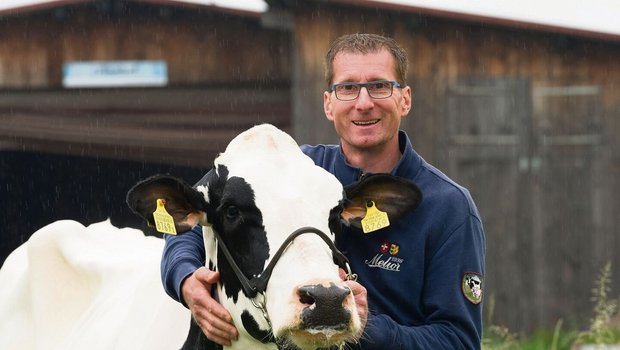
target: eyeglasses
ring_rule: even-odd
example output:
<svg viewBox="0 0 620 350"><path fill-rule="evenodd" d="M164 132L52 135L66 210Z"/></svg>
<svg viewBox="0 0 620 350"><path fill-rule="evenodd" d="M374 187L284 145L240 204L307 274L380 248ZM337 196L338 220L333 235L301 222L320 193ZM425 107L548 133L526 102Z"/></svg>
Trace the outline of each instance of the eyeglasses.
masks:
<svg viewBox="0 0 620 350"><path fill-rule="evenodd" d="M348 82L332 84L330 87L330 92L333 91L337 99L343 101L351 101L358 98L362 87L365 87L370 97L376 99L383 99L392 96L393 91L393 87L401 88L401 86L398 82L386 80L378 80L364 83L360 83Z"/></svg>

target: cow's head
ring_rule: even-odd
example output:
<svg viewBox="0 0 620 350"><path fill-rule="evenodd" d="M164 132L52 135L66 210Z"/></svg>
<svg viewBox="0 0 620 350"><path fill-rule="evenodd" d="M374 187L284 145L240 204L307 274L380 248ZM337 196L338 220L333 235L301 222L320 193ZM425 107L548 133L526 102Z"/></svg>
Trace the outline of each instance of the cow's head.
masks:
<svg viewBox="0 0 620 350"><path fill-rule="evenodd" d="M213 169L193 188L179 180L166 176L156 176L140 182L128 193L128 203L134 210L152 224L157 198L164 198L166 210L174 217L176 232L183 232L198 224L202 224L209 267L220 271L221 276L218 288L220 301L231 313L240 332L246 331L255 338L290 343L301 349L315 349L343 343L360 332L360 322L351 292L339 277L338 267L334 262L333 252L321 237L313 233L298 235L285 249L274 267L265 292L253 298L244 291L230 264L217 246L214 231L218 234L242 272L248 279L261 274L290 234L301 227L308 226L327 233L331 239L342 223L357 226L366 212L366 204L371 200L393 220L418 204L421 198L418 188L409 182L389 176L371 176L365 181L344 191L342 186L334 176L313 163L311 159L304 155L290 136L270 125L261 125L238 135L215 161ZM257 301L264 304L269 322L255 305Z"/></svg>

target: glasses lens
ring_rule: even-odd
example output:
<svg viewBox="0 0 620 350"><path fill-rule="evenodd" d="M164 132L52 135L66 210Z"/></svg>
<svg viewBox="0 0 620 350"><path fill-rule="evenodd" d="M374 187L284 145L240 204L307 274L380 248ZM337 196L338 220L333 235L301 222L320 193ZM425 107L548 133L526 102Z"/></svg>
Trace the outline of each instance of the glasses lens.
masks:
<svg viewBox="0 0 620 350"><path fill-rule="evenodd" d="M359 94L360 87L356 85L350 84L339 84L341 85L336 85L335 88L336 97L341 100L352 100L356 99Z"/></svg>
<svg viewBox="0 0 620 350"><path fill-rule="evenodd" d="M349 101L357 99L362 87L366 87L367 90L370 97L377 99L387 98L392 96L394 82L380 80L382 81L373 81L366 83L346 83L334 84L333 87L337 99L345 101Z"/></svg>
<svg viewBox="0 0 620 350"><path fill-rule="evenodd" d="M376 98L386 98L391 96L392 92L392 83L388 81L379 81L375 82L372 82L372 84L368 85L367 89L371 97Z"/></svg>

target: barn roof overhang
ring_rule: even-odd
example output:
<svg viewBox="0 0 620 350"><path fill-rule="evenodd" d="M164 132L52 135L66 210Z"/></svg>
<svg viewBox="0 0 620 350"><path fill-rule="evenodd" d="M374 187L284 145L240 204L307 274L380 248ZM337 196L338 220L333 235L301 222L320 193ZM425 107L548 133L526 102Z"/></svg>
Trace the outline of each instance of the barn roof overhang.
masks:
<svg viewBox="0 0 620 350"><path fill-rule="evenodd" d="M466 8L462 5L453 5L459 2L451 1L401 0L313 0L317 3L338 4L346 6L388 10L404 13L418 14L436 17L463 21L496 25L520 29L562 34L574 36L620 42L620 22L614 19L609 26L606 19L598 19L607 26L600 26L596 19L591 19L586 24L576 21L574 11L570 15L574 18L566 18L560 21L560 15L542 17L526 16L522 13L509 16L492 7L488 7L485 11ZM270 10L286 8L293 9L298 0L265 0L270 6ZM536 12L538 8L531 8L532 14ZM597 13L605 12L605 8L599 9ZM596 6L596 4L588 4L587 6ZM505 2L503 6L508 6ZM608 10L613 12L613 8Z"/></svg>
<svg viewBox="0 0 620 350"><path fill-rule="evenodd" d="M110 2L147 3L168 6L187 8L204 9L246 17L254 17L259 18L263 12L267 11L267 4L260 0L227 1L225 0L104 0ZM12 15L55 8L72 5L94 3L102 0L11 0L10 2L0 3L0 16Z"/></svg>
<svg viewBox="0 0 620 350"><path fill-rule="evenodd" d="M601 14L613 13L615 9L608 9L595 3L586 6L596 9L585 22L580 19L588 17L573 9L568 18L559 19L564 15L559 13L548 16L534 16L540 10L537 6L515 14L507 14L498 10L498 6L495 2L491 5L487 2L481 1L465 6L459 1L397 0L313 0L316 2L338 4L347 6L389 10L471 22L497 25L534 31L547 32L612 41L620 41L620 22L599 18ZM110 2L118 1L156 4L176 7L206 9L241 16L267 19L285 23L285 28L291 28L290 21L279 10L283 8L293 9L298 4L298 0L156 0L104 0ZM0 16L10 15L83 3L92 3L103 0L4 0L0 4ZM487 4L486 8L481 7L477 9L472 6ZM597 0L604 5L606 0ZM510 3L505 3L502 7L507 7Z"/></svg>
<svg viewBox="0 0 620 350"><path fill-rule="evenodd" d="M555 24L547 23L525 19L513 19L497 15L493 16L459 11L436 7L424 6L413 4L402 4L402 2L390 2L371 0L355 1L357 0L332 0L335 2L351 4L362 6L375 8L379 6L386 9L390 9L410 13L416 13L445 18L461 20L473 22L493 24L510 27L538 31L564 34L583 37L615 41L620 41L620 29L618 29L618 34L612 32L580 28L574 25L566 24Z"/></svg>

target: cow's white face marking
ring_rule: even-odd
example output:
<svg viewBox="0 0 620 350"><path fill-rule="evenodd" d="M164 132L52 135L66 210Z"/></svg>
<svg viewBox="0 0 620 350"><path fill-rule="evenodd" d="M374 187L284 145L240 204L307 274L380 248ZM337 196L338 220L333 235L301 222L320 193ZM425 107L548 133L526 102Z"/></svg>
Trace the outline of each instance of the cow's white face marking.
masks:
<svg viewBox="0 0 620 350"><path fill-rule="evenodd" d="M291 233L300 227L311 226L329 234L328 220L331 211L342 199L342 186L336 178L315 164L301 152L297 144L286 134L270 126L259 126L239 135L215 161L216 169L228 169L227 179L237 177L243 179L252 189L256 206L260 211L269 249L269 254L264 266L260 267L260 272L267 265L277 250ZM313 234L305 234L296 238L281 257L274 269L265 294L266 308L276 337L292 337L298 346L308 343L314 346L321 337L350 335L358 330L360 325L352 296L346 297L343 303L352 316L348 329L329 333L311 329L307 331L298 330L302 325L301 312L308 305L301 302L298 292L299 287L318 284L328 287L332 285L344 287L344 283L340 280L337 267L333 262L332 252L320 238ZM264 331L270 327L259 310L239 291L239 298L227 297L225 282L221 289L221 302L233 313L237 325L242 324L241 311L248 310ZM205 228L205 240L208 256L213 257L215 248L209 228Z"/></svg>

